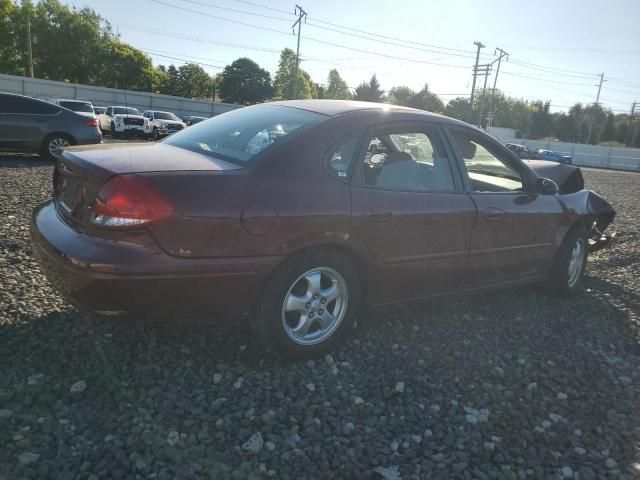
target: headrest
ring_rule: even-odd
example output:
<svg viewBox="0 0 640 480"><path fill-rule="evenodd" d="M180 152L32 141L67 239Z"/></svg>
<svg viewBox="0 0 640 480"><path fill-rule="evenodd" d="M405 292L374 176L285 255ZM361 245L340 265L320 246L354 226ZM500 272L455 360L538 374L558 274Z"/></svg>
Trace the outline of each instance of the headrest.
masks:
<svg viewBox="0 0 640 480"><path fill-rule="evenodd" d="M391 164L394 163L408 161L412 161L413 159L411 155L405 152L395 151L397 152L392 152L385 161L385 165Z"/></svg>
<svg viewBox="0 0 640 480"><path fill-rule="evenodd" d="M456 141L462 155L466 159L471 159L475 156L477 148L476 144L469 140L463 139L457 136L456 137Z"/></svg>

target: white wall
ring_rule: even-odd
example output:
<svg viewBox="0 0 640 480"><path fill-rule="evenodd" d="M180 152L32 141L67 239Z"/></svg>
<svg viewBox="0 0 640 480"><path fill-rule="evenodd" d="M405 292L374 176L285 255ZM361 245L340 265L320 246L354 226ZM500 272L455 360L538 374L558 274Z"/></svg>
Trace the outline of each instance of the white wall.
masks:
<svg viewBox="0 0 640 480"><path fill-rule="evenodd" d="M180 116L191 115L210 117L240 107L239 105L223 103L216 103L204 100L196 100L179 97L142 92L138 92L45 80L10 75L0 74L0 91L25 95L47 100L57 98L61 98L87 100L98 106L123 105L137 108L142 111L148 109L167 110L175 113Z"/></svg>
<svg viewBox="0 0 640 480"><path fill-rule="evenodd" d="M572 155L574 165L619 169L623 170L640 171L640 148L632 148L600 146L549 141L511 138L503 138L499 135L493 135L504 143L512 143L524 145L528 147L532 150L539 149L547 149L565 155Z"/></svg>

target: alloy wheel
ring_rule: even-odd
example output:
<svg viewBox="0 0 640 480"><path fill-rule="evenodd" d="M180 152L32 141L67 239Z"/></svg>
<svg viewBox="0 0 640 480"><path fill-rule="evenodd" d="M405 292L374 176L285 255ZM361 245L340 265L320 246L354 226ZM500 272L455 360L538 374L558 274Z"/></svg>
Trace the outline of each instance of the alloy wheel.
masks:
<svg viewBox="0 0 640 480"><path fill-rule="evenodd" d="M58 138L53 138L49 141L48 148L49 153L53 156L58 153L60 149L70 146L70 144L68 140L62 137L56 137Z"/></svg>
<svg viewBox="0 0 640 480"><path fill-rule="evenodd" d="M571 252L569 260L568 271L568 286L572 288L577 284L583 272L585 263L585 240L582 238L578 238Z"/></svg>
<svg viewBox="0 0 640 480"><path fill-rule="evenodd" d="M335 269L321 267L307 271L295 280L287 292L285 296L282 308L282 321L285 332L292 341L300 345L307 346L318 344L328 339L339 327L347 311L348 299L348 289L346 281Z"/></svg>

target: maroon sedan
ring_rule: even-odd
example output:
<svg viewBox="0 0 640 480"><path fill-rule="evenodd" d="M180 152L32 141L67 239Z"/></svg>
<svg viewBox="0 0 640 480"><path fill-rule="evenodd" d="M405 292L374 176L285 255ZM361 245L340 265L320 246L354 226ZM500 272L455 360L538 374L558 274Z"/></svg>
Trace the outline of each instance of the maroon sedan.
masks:
<svg viewBox="0 0 640 480"><path fill-rule="evenodd" d="M382 304L423 299L431 296L543 281L555 293L568 296L577 290L585 269L588 251L605 246L611 238L602 233L616 214L604 198L583 189L582 175L576 167L536 161L525 163L503 145L481 131L459 121L417 110L369 103L321 100L279 102L243 108L212 118L154 144L105 145L97 148L70 147L58 157L54 174L54 199L36 208L32 218L33 246L50 280L71 301L92 312L107 314L132 313L175 318L248 319L267 348L284 358L308 358L322 354L342 341L354 324L361 303Z"/></svg>

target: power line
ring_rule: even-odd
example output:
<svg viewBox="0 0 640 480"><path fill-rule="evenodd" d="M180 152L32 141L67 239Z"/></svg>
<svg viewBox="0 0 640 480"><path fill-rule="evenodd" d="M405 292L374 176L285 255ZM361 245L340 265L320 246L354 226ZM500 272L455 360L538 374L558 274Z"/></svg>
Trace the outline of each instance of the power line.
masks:
<svg viewBox="0 0 640 480"><path fill-rule="evenodd" d="M245 14L264 18L277 20L281 21L290 22L290 18L279 17L257 13L244 10L240 10L227 7L220 6L194 0L179 0L186 3L187 3L223 10L232 12L237 13Z"/></svg>
<svg viewBox="0 0 640 480"><path fill-rule="evenodd" d="M244 4L251 5L256 7L287 14L295 16L295 15L288 11L283 10L253 2L246 0L234 0L236 1Z"/></svg>
<svg viewBox="0 0 640 480"><path fill-rule="evenodd" d="M567 82L536 77L535 77L513 73L514 72L503 71L503 74L527 79L532 80L552 83L569 85L580 86L584 86L591 87L591 84L587 84L571 82Z"/></svg>

